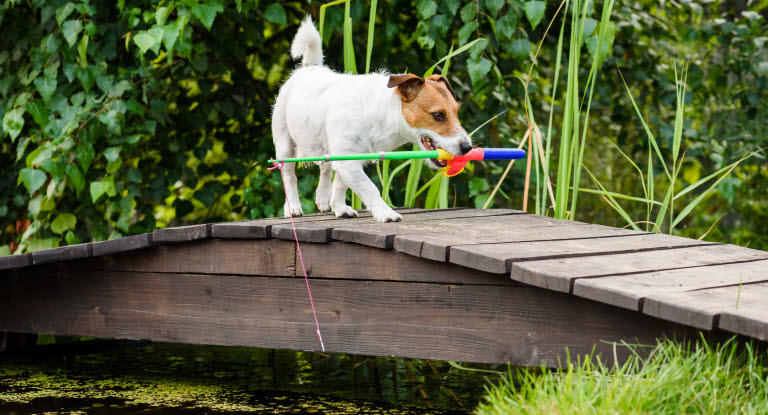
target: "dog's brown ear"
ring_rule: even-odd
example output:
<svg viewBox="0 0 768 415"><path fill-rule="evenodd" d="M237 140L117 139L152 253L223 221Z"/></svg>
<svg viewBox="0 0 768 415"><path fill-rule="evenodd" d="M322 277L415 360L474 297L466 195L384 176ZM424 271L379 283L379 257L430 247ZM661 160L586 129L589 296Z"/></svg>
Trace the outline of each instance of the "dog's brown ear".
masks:
<svg viewBox="0 0 768 415"><path fill-rule="evenodd" d="M432 75L427 78L427 79L435 81L444 83L448 90L451 94L453 96L454 100L458 100L447 78L441 75Z"/></svg>
<svg viewBox="0 0 768 415"><path fill-rule="evenodd" d="M413 74L399 74L397 75L390 75L387 87L391 88L396 87L397 89L397 93L401 95L402 101L407 102L412 101L416 97L423 87L425 80Z"/></svg>

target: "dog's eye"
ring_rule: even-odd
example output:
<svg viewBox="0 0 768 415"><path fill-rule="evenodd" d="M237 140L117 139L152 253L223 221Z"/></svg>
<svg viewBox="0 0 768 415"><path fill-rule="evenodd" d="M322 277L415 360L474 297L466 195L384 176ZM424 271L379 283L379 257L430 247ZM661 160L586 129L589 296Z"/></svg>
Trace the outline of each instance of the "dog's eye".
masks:
<svg viewBox="0 0 768 415"><path fill-rule="evenodd" d="M445 121L445 114L442 112L435 112L431 114L435 120L439 122L441 122Z"/></svg>

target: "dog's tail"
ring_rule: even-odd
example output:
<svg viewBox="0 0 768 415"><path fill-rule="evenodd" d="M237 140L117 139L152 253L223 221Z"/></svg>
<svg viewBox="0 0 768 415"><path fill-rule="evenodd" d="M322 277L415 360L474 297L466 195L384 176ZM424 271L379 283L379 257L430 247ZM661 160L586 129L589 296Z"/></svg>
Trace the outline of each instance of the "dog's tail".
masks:
<svg viewBox="0 0 768 415"><path fill-rule="evenodd" d="M295 60L303 56L302 66L322 65L323 55L321 47L322 41L319 33L314 26L310 16L307 16L302 22L298 31L293 41L291 48L291 55Z"/></svg>

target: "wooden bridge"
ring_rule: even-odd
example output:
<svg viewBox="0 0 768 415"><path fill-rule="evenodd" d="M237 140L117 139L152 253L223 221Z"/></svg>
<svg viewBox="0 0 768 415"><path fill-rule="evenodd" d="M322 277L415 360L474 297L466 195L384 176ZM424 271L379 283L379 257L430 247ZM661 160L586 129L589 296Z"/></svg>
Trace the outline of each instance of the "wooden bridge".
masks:
<svg viewBox="0 0 768 415"><path fill-rule="evenodd" d="M698 329L717 334L734 333L768 341L768 252L695 240L553 219L512 210L433 210L401 209L404 219L401 223L377 224L366 213L355 219L336 219L329 214L310 215L295 219L326 348L331 352L477 362L508 362L519 365L557 364L558 359L595 350L609 358L624 359L628 351L612 342L651 344L661 336L695 336ZM160 229L151 233L0 258L0 331L72 335L319 351L319 346L290 220L278 218Z"/></svg>

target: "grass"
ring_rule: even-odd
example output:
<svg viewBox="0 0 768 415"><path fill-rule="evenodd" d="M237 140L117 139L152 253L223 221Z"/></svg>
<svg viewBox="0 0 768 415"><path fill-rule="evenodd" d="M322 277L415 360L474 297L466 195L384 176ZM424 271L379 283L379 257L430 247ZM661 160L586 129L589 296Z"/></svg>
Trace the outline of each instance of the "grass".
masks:
<svg viewBox="0 0 768 415"><path fill-rule="evenodd" d="M759 352L752 343L740 344L734 337L723 343L712 344L705 341L679 343L667 340L657 344L646 358L635 356L622 365L612 368L606 364L589 360L567 363L567 368L562 370L536 369L521 369L510 373L500 384L488 388L487 395L476 411L480 415L511 414L632 414L735 413L768 414L768 354Z"/></svg>

